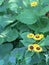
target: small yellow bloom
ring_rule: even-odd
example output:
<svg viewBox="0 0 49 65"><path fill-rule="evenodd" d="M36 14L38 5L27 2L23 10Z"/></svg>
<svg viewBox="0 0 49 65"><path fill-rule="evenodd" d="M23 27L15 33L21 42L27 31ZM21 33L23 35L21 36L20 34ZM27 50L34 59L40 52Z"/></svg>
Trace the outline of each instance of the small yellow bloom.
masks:
<svg viewBox="0 0 49 65"><path fill-rule="evenodd" d="M44 35L40 34L36 34L36 36L35 34L33 39L38 40L42 40L40 39L44 38Z"/></svg>
<svg viewBox="0 0 49 65"><path fill-rule="evenodd" d="M33 49L35 50L33 51L38 52L42 52L43 51L42 47L37 47Z"/></svg>
<svg viewBox="0 0 49 65"><path fill-rule="evenodd" d="M31 3L31 6L35 7L36 5L37 7L38 3L34 1L34 2Z"/></svg>
<svg viewBox="0 0 49 65"><path fill-rule="evenodd" d="M34 50L33 44L30 44L28 47L28 51L33 51L33 48Z"/></svg>
<svg viewBox="0 0 49 65"><path fill-rule="evenodd" d="M29 38L33 38L34 36L35 35L31 33L26 36Z"/></svg>

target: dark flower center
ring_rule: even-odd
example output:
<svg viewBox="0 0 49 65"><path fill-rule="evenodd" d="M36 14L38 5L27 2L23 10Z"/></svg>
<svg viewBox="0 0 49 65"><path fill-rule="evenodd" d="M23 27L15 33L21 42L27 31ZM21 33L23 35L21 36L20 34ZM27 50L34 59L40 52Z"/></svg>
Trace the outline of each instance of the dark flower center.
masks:
<svg viewBox="0 0 49 65"><path fill-rule="evenodd" d="M38 47L35 49L40 50L40 48Z"/></svg>
<svg viewBox="0 0 49 65"><path fill-rule="evenodd" d="M36 38L39 38L39 36L36 36Z"/></svg>
<svg viewBox="0 0 49 65"><path fill-rule="evenodd" d="M31 51L34 47L32 46L30 46Z"/></svg>

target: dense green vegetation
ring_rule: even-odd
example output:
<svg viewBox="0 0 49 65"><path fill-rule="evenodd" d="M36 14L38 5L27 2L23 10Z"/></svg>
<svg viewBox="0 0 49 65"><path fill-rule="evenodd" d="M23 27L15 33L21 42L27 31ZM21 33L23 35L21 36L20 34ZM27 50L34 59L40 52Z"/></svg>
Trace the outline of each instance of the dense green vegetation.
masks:
<svg viewBox="0 0 49 65"><path fill-rule="evenodd" d="M0 65L49 65L49 0L0 0Z"/></svg>

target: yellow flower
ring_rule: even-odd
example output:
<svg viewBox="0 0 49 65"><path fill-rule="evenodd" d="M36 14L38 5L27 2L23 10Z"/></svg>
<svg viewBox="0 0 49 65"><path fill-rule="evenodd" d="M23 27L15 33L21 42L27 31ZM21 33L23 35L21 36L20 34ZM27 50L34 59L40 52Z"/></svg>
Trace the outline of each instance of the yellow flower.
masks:
<svg viewBox="0 0 49 65"><path fill-rule="evenodd" d="M26 36L29 38L33 38L34 36L35 35L31 33Z"/></svg>
<svg viewBox="0 0 49 65"><path fill-rule="evenodd" d="M39 46L39 47L34 48L34 51L37 52L42 52L43 51L42 47Z"/></svg>
<svg viewBox="0 0 49 65"><path fill-rule="evenodd" d="M34 35L34 38L32 38L36 40L40 40L45 37L44 36L43 34L38 34Z"/></svg>
<svg viewBox="0 0 49 65"><path fill-rule="evenodd" d="M33 44L34 50L34 52L42 52L42 47L41 49L40 45L36 44Z"/></svg>
<svg viewBox="0 0 49 65"><path fill-rule="evenodd" d="M33 44L29 44L31 45L28 45L28 51L33 51L34 47L33 48Z"/></svg>
<svg viewBox="0 0 49 65"><path fill-rule="evenodd" d="M35 1L31 3L31 6L35 7L36 6L39 4Z"/></svg>

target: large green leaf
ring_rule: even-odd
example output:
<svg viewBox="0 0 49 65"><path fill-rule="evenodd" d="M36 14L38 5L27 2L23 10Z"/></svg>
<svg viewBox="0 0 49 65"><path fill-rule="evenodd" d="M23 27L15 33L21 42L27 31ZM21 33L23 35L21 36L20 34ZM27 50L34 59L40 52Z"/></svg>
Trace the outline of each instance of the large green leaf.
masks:
<svg viewBox="0 0 49 65"><path fill-rule="evenodd" d="M0 24L3 28L11 23L13 23L15 19L15 18L14 14L11 18L11 15L2 15L4 16L0 16Z"/></svg>
<svg viewBox="0 0 49 65"><path fill-rule="evenodd" d="M0 57L2 58L8 54L9 54L13 47L14 46L10 43L5 43L7 44L0 45L0 52L1 50Z"/></svg>
<svg viewBox="0 0 49 65"><path fill-rule="evenodd" d="M35 53L32 57L32 59L30 63L32 65L32 64L36 64L40 62L41 62L42 59L39 53Z"/></svg>
<svg viewBox="0 0 49 65"><path fill-rule="evenodd" d="M12 29L10 30L9 31L6 35L8 43L9 42L13 41L18 38L18 31L15 29Z"/></svg>
<svg viewBox="0 0 49 65"><path fill-rule="evenodd" d="M38 19L41 20L32 25L28 25L28 26L30 29L35 31L35 34L37 32L38 33L42 33L49 32L48 28L49 30L49 21L48 23L49 19L46 17L42 17ZM44 24L44 25L43 26L43 24ZM42 29L41 30L41 28L42 28Z"/></svg>
<svg viewBox="0 0 49 65"><path fill-rule="evenodd" d="M6 39L6 41L10 42L13 41L18 38L18 31L15 29L7 28L6 30L1 33Z"/></svg>
<svg viewBox="0 0 49 65"><path fill-rule="evenodd" d="M49 32L48 28L49 30L49 21L48 23L49 19L46 17L44 17L40 19L41 21L37 24L38 26L37 31L42 32L42 33ZM43 26L43 24L44 24L44 25ZM42 28L42 29L41 30L41 28Z"/></svg>
<svg viewBox="0 0 49 65"><path fill-rule="evenodd" d="M17 20L18 20L23 23L28 24L35 24L33 23L37 22L37 17L34 13L34 12L29 9L25 9L17 16Z"/></svg>
<svg viewBox="0 0 49 65"><path fill-rule="evenodd" d="M11 55L15 57L16 58L18 59L16 60L22 59L26 49L27 48L23 47L21 48L15 48L11 53Z"/></svg>

